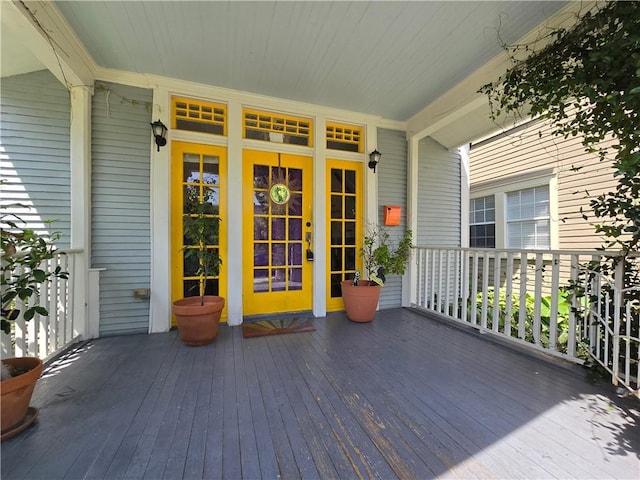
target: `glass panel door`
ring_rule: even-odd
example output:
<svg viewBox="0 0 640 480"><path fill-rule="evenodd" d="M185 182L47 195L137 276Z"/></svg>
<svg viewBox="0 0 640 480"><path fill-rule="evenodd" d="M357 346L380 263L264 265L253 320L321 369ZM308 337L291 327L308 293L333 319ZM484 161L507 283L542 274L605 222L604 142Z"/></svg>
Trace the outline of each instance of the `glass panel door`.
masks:
<svg viewBox="0 0 640 480"><path fill-rule="evenodd" d="M347 161L327 160L327 224L328 271L327 306L328 311L342 310L344 306L342 300L340 283L344 280L353 278L356 269L361 269L360 249L362 248L362 211L363 207L362 194L362 163Z"/></svg>
<svg viewBox="0 0 640 480"><path fill-rule="evenodd" d="M311 159L306 157L264 152L245 151L244 180L244 273L243 310L245 315L279 312L307 310L311 308L311 261L307 256L307 250L311 251Z"/></svg>
<svg viewBox="0 0 640 480"><path fill-rule="evenodd" d="M185 258L184 248L195 248L197 245L183 233L183 216L194 214L196 207L199 203L207 203L206 215L214 221L220 217L218 238L207 239L207 248L218 251L223 261L219 275L211 275L207 278L205 294L222 296L226 295L223 273L226 260L226 224L224 199L226 198L226 148L180 142L172 142L172 194L171 198L172 300L201 294L201 286L199 277L196 273L198 269L197 259L193 256ZM226 317L226 309L222 316Z"/></svg>

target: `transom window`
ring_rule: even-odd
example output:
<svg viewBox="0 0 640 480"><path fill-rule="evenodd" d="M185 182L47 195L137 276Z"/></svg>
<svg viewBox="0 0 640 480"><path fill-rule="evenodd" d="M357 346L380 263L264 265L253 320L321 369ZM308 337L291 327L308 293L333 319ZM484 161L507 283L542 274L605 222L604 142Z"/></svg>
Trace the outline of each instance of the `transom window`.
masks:
<svg viewBox="0 0 640 480"><path fill-rule="evenodd" d="M308 119L250 110L243 110L243 130L244 138L296 145L312 146L312 122Z"/></svg>
<svg viewBox="0 0 640 480"><path fill-rule="evenodd" d="M507 193L507 247L521 249L550 249L550 210L549 187L546 185Z"/></svg>
<svg viewBox="0 0 640 480"><path fill-rule="evenodd" d="M470 247L481 248L495 248L495 197L492 195L470 200Z"/></svg>
<svg viewBox="0 0 640 480"><path fill-rule="evenodd" d="M174 121L173 128L180 130L185 130L226 136L226 106L217 104L180 98L173 98L173 117Z"/></svg>
<svg viewBox="0 0 640 480"><path fill-rule="evenodd" d="M328 122L326 125L326 148L329 149L339 150L353 152L362 152L362 144L363 136L361 127L352 126L333 123Z"/></svg>

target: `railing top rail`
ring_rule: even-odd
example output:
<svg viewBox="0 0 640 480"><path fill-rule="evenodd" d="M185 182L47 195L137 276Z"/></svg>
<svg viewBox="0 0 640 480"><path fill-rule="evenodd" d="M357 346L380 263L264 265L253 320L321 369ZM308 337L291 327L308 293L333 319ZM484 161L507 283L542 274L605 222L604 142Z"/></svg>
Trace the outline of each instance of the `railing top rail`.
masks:
<svg viewBox="0 0 640 480"><path fill-rule="evenodd" d="M618 257L623 256L623 251L579 250L539 249L517 249L495 248L478 248L438 245L414 245L412 249L447 250L462 251L471 253L476 252L516 253L539 254L579 255L585 255L607 257ZM629 252L626 257L635 258L640 258L640 252Z"/></svg>
<svg viewBox="0 0 640 480"><path fill-rule="evenodd" d="M62 249L56 250L55 254L76 254L83 253L85 249L81 248L71 248L67 249Z"/></svg>

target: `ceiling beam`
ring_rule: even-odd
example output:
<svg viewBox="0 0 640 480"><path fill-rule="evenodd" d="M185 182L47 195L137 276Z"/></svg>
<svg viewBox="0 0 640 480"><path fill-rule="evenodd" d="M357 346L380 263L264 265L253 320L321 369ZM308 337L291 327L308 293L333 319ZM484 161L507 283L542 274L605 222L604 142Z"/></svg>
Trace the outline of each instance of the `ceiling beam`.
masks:
<svg viewBox="0 0 640 480"><path fill-rule="evenodd" d="M68 88L81 85L92 86L97 66L57 8L54 3L48 0L12 0L10 1L0 1L2 28L8 28L22 44L62 83Z"/></svg>

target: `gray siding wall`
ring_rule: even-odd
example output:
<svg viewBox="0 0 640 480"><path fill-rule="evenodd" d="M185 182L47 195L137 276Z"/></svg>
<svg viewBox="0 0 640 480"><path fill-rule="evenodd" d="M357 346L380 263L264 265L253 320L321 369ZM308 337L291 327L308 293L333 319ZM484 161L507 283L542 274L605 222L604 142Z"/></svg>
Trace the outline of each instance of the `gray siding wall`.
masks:
<svg viewBox="0 0 640 480"><path fill-rule="evenodd" d="M378 224L383 225L383 205L397 205L402 207L401 226L386 227L392 240L396 240L402 237L407 224L406 210L407 188L407 159L408 155L406 133L402 131L383 129L378 129L378 149L382 154L382 158L376 172L378 183ZM390 275L381 293L379 306L381 309L388 308L393 308L401 306L402 296L402 276Z"/></svg>
<svg viewBox="0 0 640 480"><path fill-rule="evenodd" d="M418 245L441 246L460 246L461 238L461 208L460 204L461 186L461 159L457 151L450 151L432 139L427 137L419 142L418 193L418 230L414 242Z"/></svg>
<svg viewBox="0 0 640 480"><path fill-rule="evenodd" d="M149 316L149 300L133 298L133 290L139 288L150 288L150 169L151 115L149 107L152 101L152 91L120 85L103 83L98 85L93 99L92 134L92 267L107 269L101 273L100 288L100 335L148 332Z"/></svg>
<svg viewBox="0 0 640 480"><path fill-rule="evenodd" d="M2 203L32 204L32 208L15 210L29 227L40 231L59 232L61 237L57 244L59 248L68 248L70 244L70 98L67 90L48 70L2 78L0 90L0 144L4 150L1 166L1 178L7 182L2 187ZM54 220L50 227L43 226L43 221Z"/></svg>

